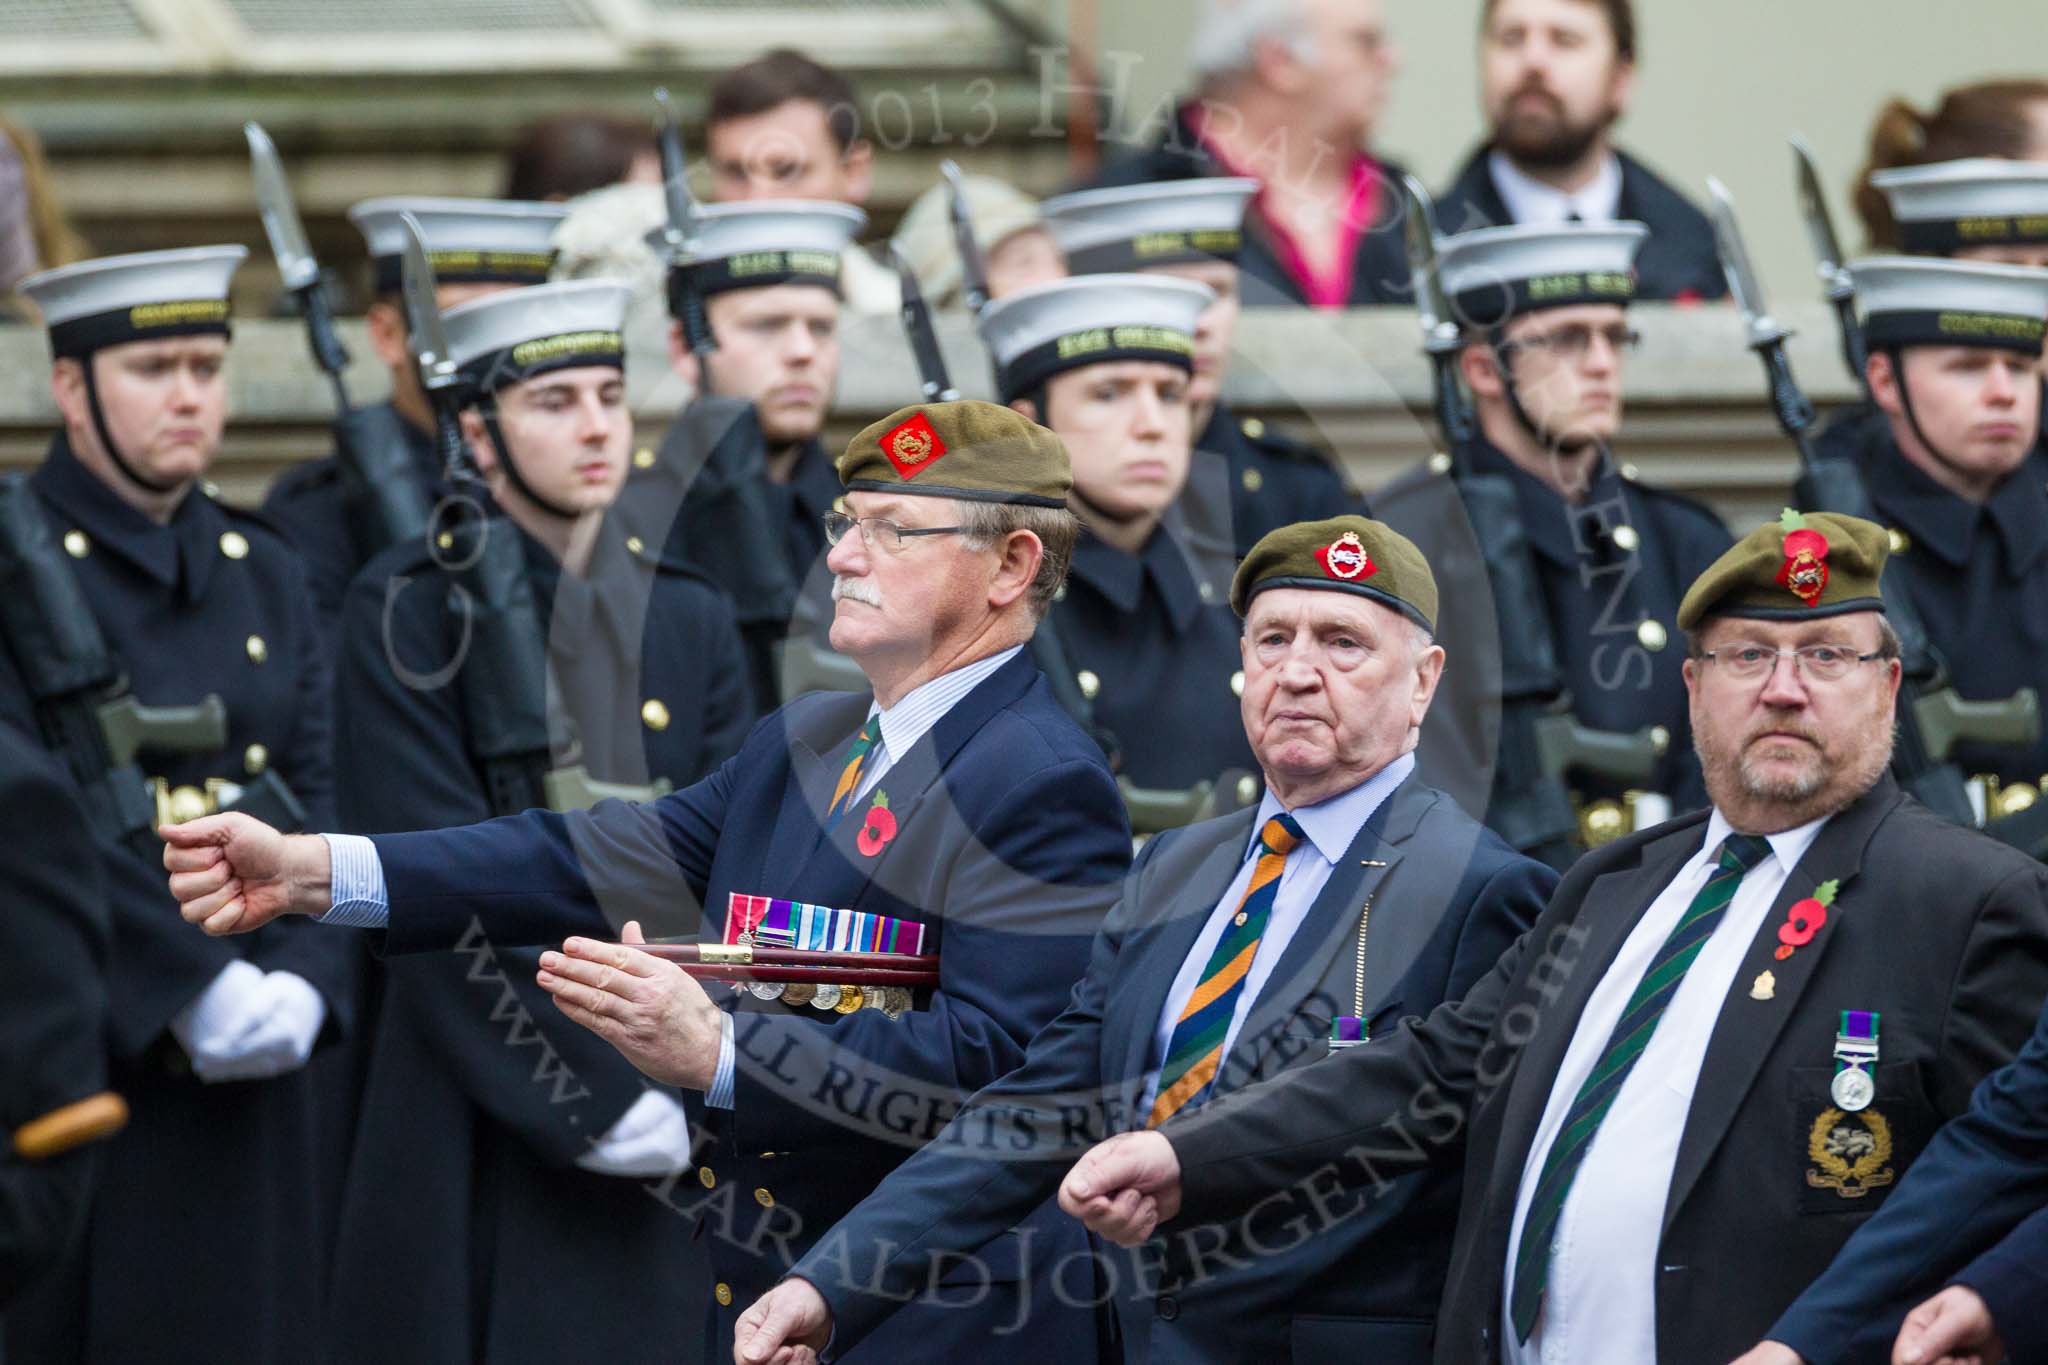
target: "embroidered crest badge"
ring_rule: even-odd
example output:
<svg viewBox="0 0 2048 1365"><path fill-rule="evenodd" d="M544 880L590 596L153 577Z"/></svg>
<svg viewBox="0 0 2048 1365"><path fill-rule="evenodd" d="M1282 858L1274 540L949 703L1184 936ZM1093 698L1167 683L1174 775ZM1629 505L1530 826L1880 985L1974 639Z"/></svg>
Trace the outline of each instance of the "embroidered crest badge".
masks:
<svg viewBox="0 0 2048 1365"><path fill-rule="evenodd" d="M1378 572L1378 566L1374 564L1356 533L1347 531L1335 542L1316 551L1316 555L1325 572L1331 577L1348 581L1370 576Z"/></svg>
<svg viewBox="0 0 2048 1365"><path fill-rule="evenodd" d="M903 479L911 480L948 452L947 448L922 412L916 414L884 435L881 440L881 448Z"/></svg>
<svg viewBox="0 0 2048 1365"><path fill-rule="evenodd" d="M1826 558L1830 545L1823 534L1810 528L1801 514L1788 508L1781 514L1780 527L1786 533L1783 544L1785 560L1775 580L1811 608L1825 591L1829 574Z"/></svg>
<svg viewBox="0 0 2048 1365"><path fill-rule="evenodd" d="M1808 1155L1813 1164L1806 1174L1807 1183L1815 1189L1833 1189L1842 1199L1858 1199L1893 1182L1896 1174L1888 1165L1894 1147L1889 1122L1873 1109L1852 1113L1829 1107L1817 1117L1810 1130Z"/></svg>

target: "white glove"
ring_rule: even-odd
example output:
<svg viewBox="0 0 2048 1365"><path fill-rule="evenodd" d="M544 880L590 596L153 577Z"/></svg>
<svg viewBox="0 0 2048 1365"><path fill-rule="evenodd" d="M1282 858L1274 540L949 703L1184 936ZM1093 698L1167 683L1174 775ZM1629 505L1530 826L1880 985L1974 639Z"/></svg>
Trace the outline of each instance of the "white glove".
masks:
<svg viewBox="0 0 2048 1365"><path fill-rule="evenodd" d="M171 1019L170 1029L191 1058L194 1074L205 1083L272 1078L299 1069L307 1062L324 1021L326 1006L316 990L302 978L285 971L266 973L243 959L226 966L198 999Z"/></svg>
<svg viewBox="0 0 2048 1365"><path fill-rule="evenodd" d="M578 1167L597 1174L634 1178L662 1177L684 1169L690 1164L692 1142L689 1122L684 1108L668 1095L647 1089L587 1152L575 1160Z"/></svg>

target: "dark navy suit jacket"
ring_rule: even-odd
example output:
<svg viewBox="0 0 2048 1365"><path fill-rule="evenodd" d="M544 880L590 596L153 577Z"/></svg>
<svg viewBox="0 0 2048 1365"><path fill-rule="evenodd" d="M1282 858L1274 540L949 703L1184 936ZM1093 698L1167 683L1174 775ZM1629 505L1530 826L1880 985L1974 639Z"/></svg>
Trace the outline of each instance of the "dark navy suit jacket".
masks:
<svg viewBox="0 0 2048 1365"><path fill-rule="evenodd" d="M1024 1065L972 1101L944 1136L909 1161L798 1267L835 1309L835 1349L859 1345L928 1280L934 1257L987 1241L1047 1200L1078 1153L1110 1133L1140 1127L1157 1026L1173 981L1244 861L1257 811L1250 809L1153 839L1132 869L1065 1012L1034 1040ZM1374 1197L1335 1199L1320 1217L1307 1199L1279 1191L1267 1214L1244 1225L1213 1225L1129 1256L1111 1251L1095 1266L1098 1296L1114 1301L1126 1362L1426 1361L1455 1218L1456 1175L1399 1180ZM1378 1032L1462 993L1533 920L1557 880L1550 870L1514 853L1443 796L1409 778L1368 819L1285 949L1238 1033L1216 1081L1220 1092L1326 1057L1332 1016L1357 1012ZM1371 905L1361 1011L1356 961L1363 907ZM1088 1266L1068 1266L1058 1282L1068 1296L1087 1293ZM1206 1246L1206 1270L1190 1260L1189 1245Z"/></svg>
<svg viewBox="0 0 2048 1365"><path fill-rule="evenodd" d="M1887 1361L1900 1316L1951 1278L1978 1290L1990 1308L2010 1359L2020 1365L2048 1359L2048 1155L2048 1012L2018 1057L1980 1082L1966 1111L1940 1130L1885 1207L1850 1239L1827 1270L1780 1318L1768 1336L1791 1346L1816 1365L1853 1360Z"/></svg>
<svg viewBox="0 0 2048 1365"><path fill-rule="evenodd" d="M740 996L734 1109L692 1109L706 1127L697 1179L674 1183L662 1195L704 1228L718 1285L707 1358L724 1358L738 1314L906 1156L935 1135L961 1101L1021 1062L1027 1041L1061 1009L1130 858L1123 805L1098 748L1060 709L1027 652L1002 666L953 707L833 830L822 831L820 816L871 700L866 695L812 694L761 721L738 753L702 782L642 807L608 802L586 813L533 812L452 830L377 837L391 904L387 952L558 941L571 933L612 938L626 918L642 918L650 935L696 932L699 903L706 937L716 939L731 893L766 895L920 921L941 961L941 985L901 1019L870 1009L843 1016ZM870 1345L873 1358L966 1358L1025 1302L1050 1303L1049 1262L1086 1247L1079 1225L1047 1218L1036 1245L1052 1257L1027 1266L1017 1240L984 1251L978 1277ZM1019 1344L1039 1358L1092 1359L1093 1313L1079 1308L1035 1315ZM860 852L861 814L885 794L897 834L870 857Z"/></svg>

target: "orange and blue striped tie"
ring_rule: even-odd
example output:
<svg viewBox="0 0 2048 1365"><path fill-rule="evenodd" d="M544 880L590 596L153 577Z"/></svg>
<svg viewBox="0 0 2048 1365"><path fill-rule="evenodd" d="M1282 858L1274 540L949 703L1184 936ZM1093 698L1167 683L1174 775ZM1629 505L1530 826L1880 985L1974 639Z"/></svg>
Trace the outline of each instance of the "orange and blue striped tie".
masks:
<svg viewBox="0 0 2048 1365"><path fill-rule="evenodd" d="M1160 1076L1158 1094L1146 1123L1154 1128L1204 1094L1212 1084L1222 1058L1225 1040L1247 975L1272 912L1287 857L1304 836L1294 818L1284 814L1266 822L1261 831L1261 849L1249 883L1236 912L1208 960L1199 983L1182 1010L1170 1038Z"/></svg>
<svg viewBox="0 0 2048 1365"><path fill-rule="evenodd" d="M869 718L854 738L848 759L837 781L832 798L825 815L825 828L832 829L846 812L858 792L867 760L879 741L881 732L879 712Z"/></svg>

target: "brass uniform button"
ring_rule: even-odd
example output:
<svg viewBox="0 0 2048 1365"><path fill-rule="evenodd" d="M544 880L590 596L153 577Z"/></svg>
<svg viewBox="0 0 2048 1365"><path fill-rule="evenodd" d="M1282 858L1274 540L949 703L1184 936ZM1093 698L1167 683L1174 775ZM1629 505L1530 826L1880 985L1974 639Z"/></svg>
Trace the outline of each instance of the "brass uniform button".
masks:
<svg viewBox="0 0 2048 1365"><path fill-rule="evenodd" d="M1636 464L1625 462L1619 468L1620 475L1625 481L1636 482L1640 480L1640 471Z"/></svg>
<svg viewBox="0 0 2048 1365"><path fill-rule="evenodd" d="M1216 592L1212 583L1205 580L1198 583L1198 595L1201 601L1206 604L1213 604L1216 598Z"/></svg>
<svg viewBox="0 0 2048 1365"><path fill-rule="evenodd" d="M451 550L454 545L454 538L452 532L442 531L436 537L436 547L442 550Z"/></svg>
<svg viewBox="0 0 2048 1365"><path fill-rule="evenodd" d="M1259 440L1265 435L1266 427L1263 421L1255 417L1247 417L1241 423L1241 431L1248 439Z"/></svg>
<svg viewBox="0 0 2048 1365"><path fill-rule="evenodd" d="M1240 777L1237 786L1237 795L1241 805L1248 805L1258 796L1258 786L1257 779L1249 774Z"/></svg>
<svg viewBox="0 0 2048 1365"><path fill-rule="evenodd" d="M1647 618L1639 623L1636 633L1639 643L1646 649L1652 652L1660 652L1668 645L1668 633L1662 623L1654 619Z"/></svg>
<svg viewBox="0 0 2048 1365"><path fill-rule="evenodd" d="M1084 698L1091 701L1097 697L1101 686L1099 677L1092 671L1084 669L1077 672L1076 677L1076 682Z"/></svg>
<svg viewBox="0 0 2048 1365"><path fill-rule="evenodd" d="M1233 673L1230 683L1231 690L1235 696L1241 699L1244 695L1245 683L1245 674L1241 669Z"/></svg>
<svg viewBox="0 0 2048 1365"><path fill-rule="evenodd" d="M1428 470L1432 474L1438 476L1448 475L1453 467L1452 457L1446 452L1439 451L1431 455L1427 463Z"/></svg>
<svg viewBox="0 0 2048 1365"><path fill-rule="evenodd" d="M260 665L267 660L267 645L261 636L252 634L247 639L245 643L246 652L251 662Z"/></svg>
<svg viewBox="0 0 2048 1365"><path fill-rule="evenodd" d="M210 499L218 499L221 490L217 483L209 479L203 479L199 486L203 495Z"/></svg>
<svg viewBox="0 0 2048 1365"><path fill-rule="evenodd" d="M734 1297L733 1292L729 1285L723 1282L715 1284L714 1297L720 1306L730 1306L733 1302Z"/></svg>
<svg viewBox="0 0 2048 1365"><path fill-rule="evenodd" d="M246 773L251 776L259 775L267 768L268 758L267 748L259 743L249 745L245 750L244 763Z"/></svg>
<svg viewBox="0 0 2048 1365"><path fill-rule="evenodd" d="M236 531L228 531L221 534L218 542L221 553L226 557L233 560L241 560L247 557L250 548L247 539Z"/></svg>
<svg viewBox="0 0 2048 1365"><path fill-rule="evenodd" d="M1249 493L1257 493L1262 489L1264 481L1262 472L1252 468L1246 468L1241 475L1242 487Z"/></svg>
<svg viewBox="0 0 2048 1365"><path fill-rule="evenodd" d="M1672 735L1667 727L1660 725L1651 728L1650 736L1653 749L1658 758L1664 756L1669 749Z"/></svg>
<svg viewBox="0 0 2048 1365"><path fill-rule="evenodd" d="M671 717L668 708L658 699L650 699L643 703L640 715L647 727L657 732L663 731L670 725Z"/></svg>
<svg viewBox="0 0 2048 1365"><path fill-rule="evenodd" d="M633 456L633 464L635 468L644 470L653 468L656 462L656 455L653 449L644 447L637 450Z"/></svg>
<svg viewBox="0 0 2048 1365"><path fill-rule="evenodd" d="M1056 602L1063 602L1067 596L1067 585L1063 582L1055 591L1052 599Z"/></svg>
<svg viewBox="0 0 2048 1365"><path fill-rule="evenodd" d="M765 1188L757 1188L754 1192L754 1199L762 1208L772 1208L775 1204L775 1200L770 1191Z"/></svg>
<svg viewBox="0 0 2048 1365"><path fill-rule="evenodd" d="M713 1189L716 1184L716 1175L709 1167L700 1167L696 1173L701 1186L706 1189Z"/></svg>
<svg viewBox="0 0 2048 1365"><path fill-rule="evenodd" d="M1597 848L1627 833L1627 820L1620 803L1610 800L1602 800L1593 803L1586 808L1581 817L1581 832L1583 840L1589 848Z"/></svg>
<svg viewBox="0 0 2048 1365"><path fill-rule="evenodd" d="M171 824L181 824L210 814L212 805L204 791L196 787L186 785L173 788L169 795L168 805Z"/></svg>
<svg viewBox="0 0 2048 1365"><path fill-rule="evenodd" d="M1611 537L1615 546L1625 552L1633 552L1639 548L1641 541L1638 533L1632 526L1622 525L1614 529Z"/></svg>
<svg viewBox="0 0 2048 1365"><path fill-rule="evenodd" d="M88 556L91 548L91 543L87 535L81 530L73 529L66 532L63 537L64 548L73 558L82 559Z"/></svg>
<svg viewBox="0 0 2048 1365"><path fill-rule="evenodd" d="M1907 552L1911 547L1911 540L1904 532L1897 528L1889 528L1887 532L1890 553L1894 555L1901 555Z"/></svg>
<svg viewBox="0 0 2048 1365"><path fill-rule="evenodd" d="M644 549L644 543L639 536L629 536L625 543L630 553L636 556L640 555Z"/></svg>

